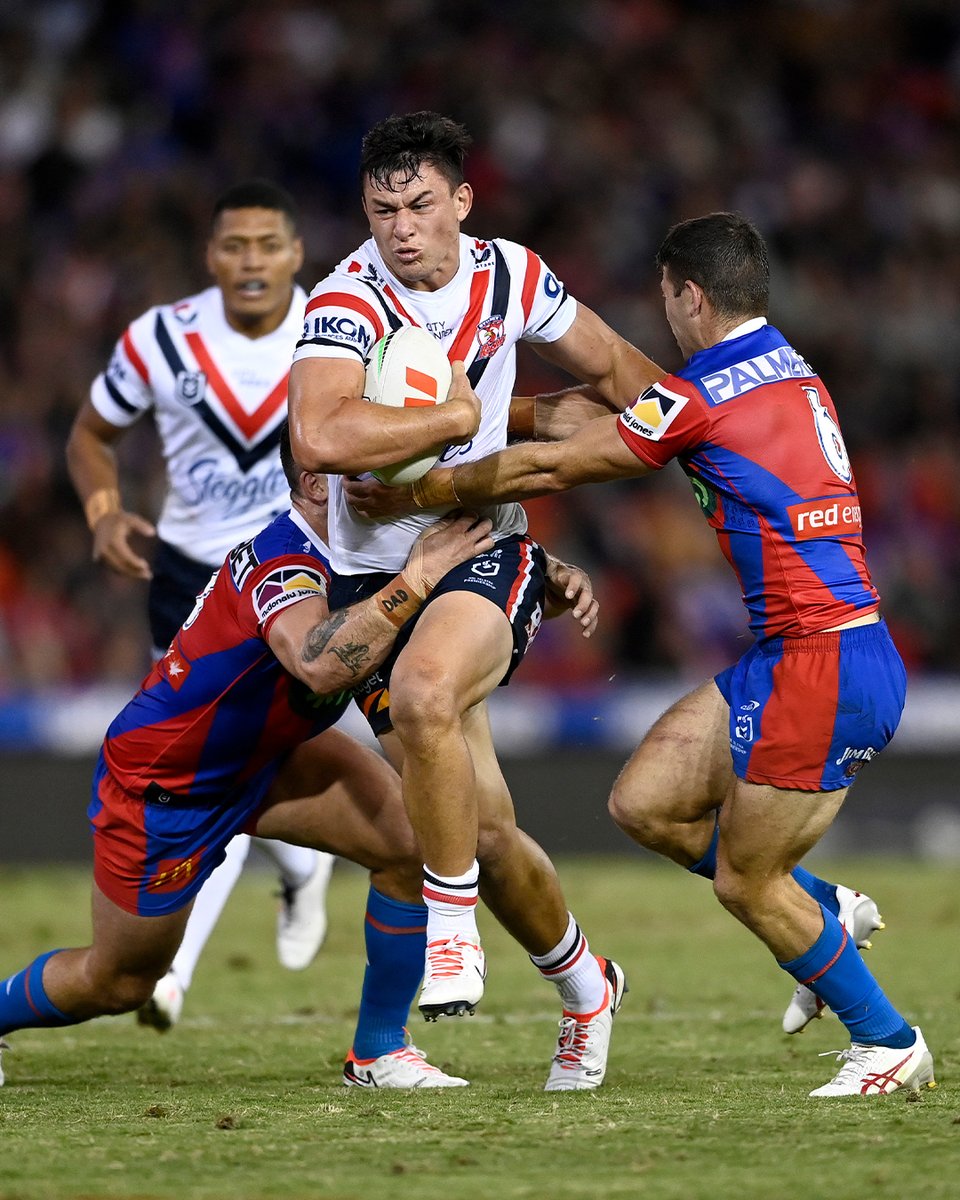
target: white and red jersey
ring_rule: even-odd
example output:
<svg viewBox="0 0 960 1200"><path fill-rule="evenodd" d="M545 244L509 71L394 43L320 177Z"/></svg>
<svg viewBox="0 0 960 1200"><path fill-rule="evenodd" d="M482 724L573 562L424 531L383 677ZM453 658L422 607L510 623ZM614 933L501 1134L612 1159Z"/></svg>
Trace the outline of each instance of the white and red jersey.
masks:
<svg viewBox="0 0 960 1200"><path fill-rule="evenodd" d="M213 287L176 303L154 307L133 321L118 341L108 367L92 384L91 401L102 418L119 427L127 427L152 408L167 468L168 488L158 524L158 537L192 559L217 567L231 547L288 507L289 491L279 460L279 431L287 412L287 383L293 351L301 331L306 294L296 286L285 320L273 333L249 339L228 325L219 288Z"/></svg>
<svg viewBox="0 0 960 1200"><path fill-rule="evenodd" d="M460 267L450 283L434 291L411 290L388 271L371 237L313 289L307 305L302 336L294 358L352 358L362 364L374 344L391 329L413 324L422 326L441 342L450 360L462 360L474 390L483 402L479 433L466 445L449 447L441 457L441 465L454 466L481 458L506 446L510 400L515 382L517 341L553 342L567 332L576 317L576 303L538 255L518 244L503 240L483 241L460 234ZM339 475L330 477L329 539L334 570L344 574L401 569L416 535L438 515L416 515L374 523L356 515L343 498ZM527 531L526 517L520 505L510 503L480 510L493 520L495 539Z"/></svg>

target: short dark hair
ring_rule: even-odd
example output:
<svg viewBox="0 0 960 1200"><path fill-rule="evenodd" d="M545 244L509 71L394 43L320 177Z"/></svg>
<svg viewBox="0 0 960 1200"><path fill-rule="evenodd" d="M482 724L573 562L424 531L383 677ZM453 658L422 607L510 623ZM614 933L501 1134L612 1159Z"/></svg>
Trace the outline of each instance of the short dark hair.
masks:
<svg viewBox="0 0 960 1200"><path fill-rule="evenodd" d="M300 486L300 476L302 469L293 456L288 420L284 420L280 427L279 438L280 461L287 482L293 495L303 496Z"/></svg>
<svg viewBox="0 0 960 1200"><path fill-rule="evenodd" d="M763 237L749 221L738 213L719 212L677 223L668 232L656 255L656 266L667 271L678 292L686 280L694 281L703 291L717 314L723 317L765 316L768 308L769 292L769 261Z"/></svg>
<svg viewBox="0 0 960 1200"><path fill-rule="evenodd" d="M296 204L292 196L282 187L266 179L255 178L233 184L221 193L214 204L211 223L215 224L222 212L248 208L261 208L279 211L287 217L292 230L296 231L298 224L298 213Z"/></svg>
<svg viewBox="0 0 960 1200"><path fill-rule="evenodd" d="M401 184L407 184L418 175L423 164L434 166L448 181L453 190L464 182L463 165L465 156L472 139L465 127L450 118L431 111L390 116L370 129L362 141L360 171L361 187L366 178L385 189L397 175Z"/></svg>

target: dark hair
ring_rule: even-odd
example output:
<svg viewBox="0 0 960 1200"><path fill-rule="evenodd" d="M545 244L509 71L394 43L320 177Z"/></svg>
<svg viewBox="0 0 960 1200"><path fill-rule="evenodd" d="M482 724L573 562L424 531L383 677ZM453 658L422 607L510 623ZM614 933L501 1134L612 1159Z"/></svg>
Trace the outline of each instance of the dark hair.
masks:
<svg viewBox="0 0 960 1200"><path fill-rule="evenodd" d="M362 140L360 174L361 186L366 178L385 189L396 176L400 185L405 185L418 175L424 163L433 166L448 180L452 190L464 182L463 167L464 158L472 139L465 128L454 120L431 111L423 111L409 114L393 115L374 126Z"/></svg>
<svg viewBox="0 0 960 1200"><path fill-rule="evenodd" d="M290 489L293 494L302 496L300 485L300 475L302 469L295 460L293 455L288 420L284 420L279 433L279 445L281 466Z"/></svg>
<svg viewBox="0 0 960 1200"><path fill-rule="evenodd" d="M296 231L298 224L298 213L296 204L291 195L283 188L268 180L255 178L234 184L221 193L215 202L212 214L212 223L215 224L219 216L225 211L248 208L261 208L279 211L287 217L292 230Z"/></svg>
<svg viewBox="0 0 960 1200"><path fill-rule="evenodd" d="M687 279L700 286L717 314L722 317L766 316L769 294L769 263L765 243L759 231L739 213L719 212L677 223L669 230L656 255L656 265L667 272L678 294Z"/></svg>

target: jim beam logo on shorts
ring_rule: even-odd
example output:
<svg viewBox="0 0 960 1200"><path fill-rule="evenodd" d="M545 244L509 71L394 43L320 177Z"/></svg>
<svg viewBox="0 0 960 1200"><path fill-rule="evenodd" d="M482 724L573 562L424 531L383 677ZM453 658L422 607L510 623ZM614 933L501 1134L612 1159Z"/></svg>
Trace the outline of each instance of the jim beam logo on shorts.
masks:
<svg viewBox="0 0 960 1200"><path fill-rule="evenodd" d="M836 759L836 765L844 767L844 774L849 777L855 776L866 764L874 759L879 754L879 750L872 747L868 747L861 749L847 746L840 757Z"/></svg>
<svg viewBox="0 0 960 1200"><path fill-rule="evenodd" d="M659 385L654 385L641 395L633 405L621 414L620 421L631 433L653 441L660 440L686 404L688 398L668 390Z"/></svg>
<svg viewBox="0 0 960 1200"><path fill-rule="evenodd" d="M265 577L253 591L253 604L259 623L283 608L312 596L327 596L327 580L320 570L303 566L279 567Z"/></svg>

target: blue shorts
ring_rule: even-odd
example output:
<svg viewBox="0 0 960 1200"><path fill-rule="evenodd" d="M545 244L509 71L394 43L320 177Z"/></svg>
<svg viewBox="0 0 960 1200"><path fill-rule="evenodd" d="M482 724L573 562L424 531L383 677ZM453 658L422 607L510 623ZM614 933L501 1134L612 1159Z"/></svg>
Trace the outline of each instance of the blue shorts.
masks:
<svg viewBox="0 0 960 1200"><path fill-rule="evenodd" d="M225 846L239 832L253 832L267 790L277 772L274 764L216 806L171 805L148 800L123 788L110 772L101 753L94 773L92 798L88 810L94 842L94 880L101 891L124 911L141 916L160 916L180 910L197 894L204 882L225 857Z"/></svg>
<svg viewBox="0 0 960 1200"><path fill-rule="evenodd" d="M906 696L906 672L884 621L876 624L795 638L771 638L755 644L736 664L714 678L730 709L730 744L735 774L748 782L807 791L832 791L850 786L859 771L887 745L899 724Z"/></svg>
<svg viewBox="0 0 960 1200"><path fill-rule="evenodd" d="M437 597L452 592L467 591L484 596L504 612L510 622L513 638L512 661L499 686L507 684L533 641L542 621L544 604L546 557L541 547L529 537L517 535L498 542L493 550L465 562L444 576L419 611L401 629L391 652L377 671L355 689L354 697L376 736L392 728L389 710L389 680L393 665L407 643L420 615ZM351 576L334 575L329 595L331 611L353 604L378 592L396 576L392 573L372 573Z"/></svg>

